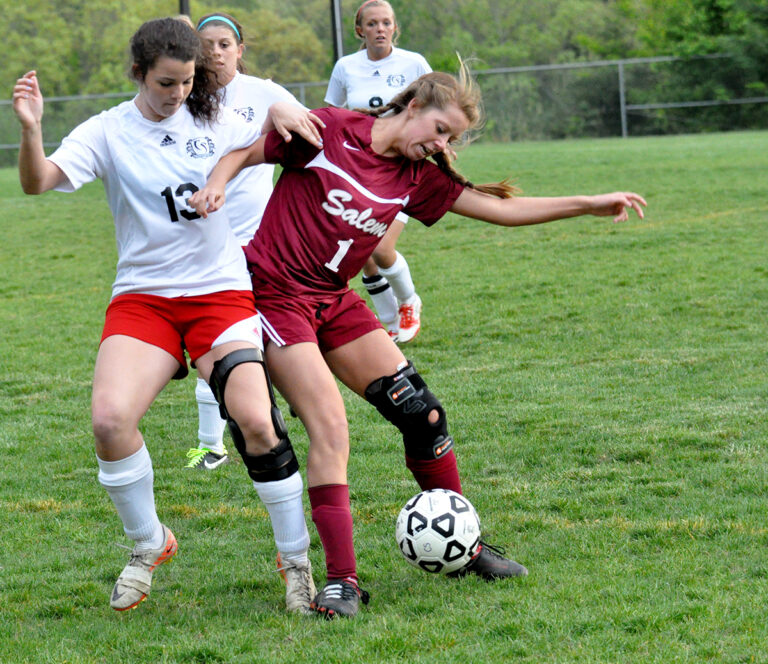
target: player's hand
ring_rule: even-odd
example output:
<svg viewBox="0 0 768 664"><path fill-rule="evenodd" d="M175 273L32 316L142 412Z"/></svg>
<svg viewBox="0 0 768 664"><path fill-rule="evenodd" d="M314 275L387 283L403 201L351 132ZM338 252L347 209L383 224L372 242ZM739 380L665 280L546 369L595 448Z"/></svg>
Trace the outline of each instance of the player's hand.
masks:
<svg viewBox="0 0 768 664"><path fill-rule="evenodd" d="M23 128L31 128L40 123L43 115L43 99L36 74L34 70L27 73L16 81L13 92L12 101L14 110Z"/></svg>
<svg viewBox="0 0 768 664"><path fill-rule="evenodd" d="M187 199L187 204L191 207L204 218L221 208L225 201L225 190L207 186L196 192Z"/></svg>
<svg viewBox="0 0 768 664"><path fill-rule="evenodd" d="M291 132L295 132L320 150L323 146L322 137L318 127L326 128L322 120L310 112L293 104L285 102L278 102L269 107L269 119L286 142L291 142Z"/></svg>
<svg viewBox="0 0 768 664"><path fill-rule="evenodd" d="M614 223L627 221L629 217L629 210L634 209L640 219L644 219L644 212L643 207L647 206L646 201L638 194L631 192L615 192L611 193L590 197L590 213L596 216L613 216Z"/></svg>

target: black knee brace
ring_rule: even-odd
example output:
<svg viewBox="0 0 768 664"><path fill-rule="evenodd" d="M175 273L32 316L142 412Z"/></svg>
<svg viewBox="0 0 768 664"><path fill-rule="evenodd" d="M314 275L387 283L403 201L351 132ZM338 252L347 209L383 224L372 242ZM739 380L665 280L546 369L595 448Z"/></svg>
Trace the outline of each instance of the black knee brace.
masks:
<svg viewBox="0 0 768 664"><path fill-rule="evenodd" d="M249 475L255 481L264 482L281 480L291 476L299 469L298 462L289 439L284 420L275 400L273 389L261 351L256 348L246 348L233 351L214 363L210 379L211 390L218 402L221 415L227 422L233 441L245 464ZM277 437L281 442L266 454L252 455L247 453L244 436L234 419L228 414L224 400L225 387L230 373L238 364L253 362L261 364L265 374L271 405L271 418Z"/></svg>
<svg viewBox="0 0 768 664"><path fill-rule="evenodd" d="M373 382L366 388L365 397L384 417L401 431L407 455L412 458L424 460L440 458L453 448L453 442L448 433L445 412L440 402L431 392L410 361L409 361L407 367L391 376L385 376ZM434 424L430 423L428 417L433 410L437 411L439 418Z"/></svg>

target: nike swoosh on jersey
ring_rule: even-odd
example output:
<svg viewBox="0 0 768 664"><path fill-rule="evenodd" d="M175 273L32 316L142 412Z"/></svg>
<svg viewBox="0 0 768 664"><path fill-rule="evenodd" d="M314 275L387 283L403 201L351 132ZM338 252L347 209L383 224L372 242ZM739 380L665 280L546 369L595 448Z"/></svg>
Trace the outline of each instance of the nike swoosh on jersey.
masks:
<svg viewBox="0 0 768 664"><path fill-rule="evenodd" d="M343 146L344 147L350 150L356 151L360 151L360 149L352 146L345 140L344 139Z"/></svg>

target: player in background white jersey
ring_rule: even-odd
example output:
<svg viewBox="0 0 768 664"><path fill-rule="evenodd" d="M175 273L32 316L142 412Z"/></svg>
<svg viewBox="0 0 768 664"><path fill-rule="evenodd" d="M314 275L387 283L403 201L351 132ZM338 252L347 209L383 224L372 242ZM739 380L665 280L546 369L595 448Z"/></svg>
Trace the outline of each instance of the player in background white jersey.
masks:
<svg viewBox="0 0 768 664"><path fill-rule="evenodd" d="M245 48L243 27L232 15L224 13L206 14L199 19L196 27L220 90L222 105L233 110L252 126L261 127L265 120L270 106L276 102L285 102L304 109L291 93L269 80L246 75L242 58ZM237 239L243 246L249 242L258 226L272 190L274 166L266 164L242 172L228 187L229 220ZM206 381L198 376L195 391L198 410L198 446L188 451L188 468L211 470L227 462L228 456L223 440L223 434L226 423L220 416L218 405Z"/></svg>
<svg viewBox="0 0 768 664"><path fill-rule="evenodd" d="M337 107L375 109L383 106L421 75L433 71L422 55L396 47L398 29L393 9L387 0L367 0L358 9L355 20L355 34L362 42L359 52L339 58L333 69L325 98L326 102ZM412 340L420 330L422 302L415 289L407 261L396 249L396 243L408 220L407 215L400 213L363 269L363 282L381 320L394 340L402 344Z"/></svg>
<svg viewBox="0 0 768 664"><path fill-rule="evenodd" d="M263 366L260 320L254 304L244 257L225 214L203 219L188 206L188 197L202 186L221 154L250 144L260 134L260 127L246 124L232 112L218 107L215 82L205 66L200 41L194 30L173 17L145 22L131 38L132 74L140 90L135 98L94 116L74 129L48 159L42 143L43 100L35 70L16 80L12 106L21 125L19 172L23 190L30 195L53 190L70 192L97 178L103 181L115 225L118 254L117 272L96 359L92 395L92 421L100 482L115 505L126 535L135 542L129 561L115 583L109 604L118 611L134 608L149 594L154 568L176 555L177 543L172 531L159 520L155 506L153 466L138 423L168 381L187 375L185 348L201 375L212 380L251 479L271 517L277 549L285 556L306 557L309 541L302 506L303 483ZM289 128L320 144L312 121L301 111L295 124L280 129L286 136ZM307 610L313 588L305 588L306 601L297 610Z"/></svg>
<svg viewBox="0 0 768 664"><path fill-rule="evenodd" d="M463 66L460 79L436 71L422 76L386 106L366 114L328 108L315 111L323 120L321 151L298 138L288 144L272 131L261 137L252 147L226 155L214 170L206 186L189 199L200 215L221 208L227 181L243 167L269 161L284 165L260 227L246 250L255 296L267 334L266 356L275 385L301 419L309 435L307 480L312 516L325 551L327 582L310 605L325 616L354 616L368 597L358 583L347 471L349 435L344 402L336 379L372 405L402 433L407 466L422 490L438 488L462 491L453 441L442 404L348 283L377 245L382 232L402 210L431 227L448 211L510 228L587 215L612 216L615 222L626 221L632 209L642 218L643 197L628 191L593 196L521 197L506 181L475 186L452 168L449 144L480 123L480 95ZM528 570L481 541L477 553L457 575L474 574L488 580L525 576Z"/></svg>

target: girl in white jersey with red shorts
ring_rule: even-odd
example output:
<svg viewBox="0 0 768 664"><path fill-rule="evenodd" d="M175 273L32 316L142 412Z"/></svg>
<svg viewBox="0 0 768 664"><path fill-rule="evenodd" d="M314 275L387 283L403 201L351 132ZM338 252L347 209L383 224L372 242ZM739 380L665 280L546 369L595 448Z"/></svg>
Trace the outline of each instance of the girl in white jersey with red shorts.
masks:
<svg viewBox="0 0 768 664"><path fill-rule="evenodd" d="M351 109L375 109L383 106L420 76L433 70L422 55L396 47L398 29L394 12L388 0L367 0L358 9L355 19L355 34L362 42L360 50L337 60L332 72L324 100L333 106ZM408 216L401 213L389 227L363 269L363 283L381 320L394 340L401 344L411 341L420 332L422 301L416 292L408 263L400 252L396 251L396 244L408 220Z"/></svg>
<svg viewBox="0 0 768 664"><path fill-rule="evenodd" d="M49 190L72 191L99 177L103 181L115 225L118 250L117 272L95 365L92 399L92 417L99 480L115 505L126 535L135 542L129 561L115 583L109 604L118 611L134 608L149 594L154 569L175 555L178 543L170 529L160 522L155 507L152 462L137 424L168 381L187 375L185 348L201 375L211 381L253 483L271 516L278 551L289 556L306 556L309 540L303 515L301 475L263 367L260 326L242 250L230 228L226 213L203 219L188 205L187 198L202 186L220 155L253 143L261 128L244 123L233 113L217 107L214 82L204 66L199 38L193 29L171 17L144 23L131 39L132 74L139 86L138 96L86 121L70 133L48 159L42 141L43 100L34 70L17 80L12 103L22 128L19 161L20 178L24 192L36 195ZM294 127L313 140L312 122L306 116ZM303 588L306 599L298 610L308 610L311 588Z"/></svg>
<svg viewBox="0 0 768 664"><path fill-rule="evenodd" d="M307 474L312 515L326 554L327 583L311 604L320 614L353 616L369 596L359 588L354 550L347 473L349 435L343 400L334 377L364 398L402 432L407 466L422 489L444 488L462 492L457 464L443 406L357 294L348 287L348 279L357 273L399 211L404 211L430 227L448 211L504 226L523 226L590 214L625 221L631 208L642 217L643 197L631 192L548 198L519 197L505 182L475 186L452 169L447 147L479 122L479 94L463 68L459 79L444 73L425 74L375 114L366 115L339 109L315 110L324 123L322 150L298 139L286 144L274 132L261 137L253 146L222 158L205 188L189 199L201 215L218 209L223 203L226 182L243 166L278 161L284 167L259 229L246 250L257 304L265 322L267 360L274 383L303 421L310 438ZM477 554L459 574L475 574L489 580L527 575L527 569L482 542Z"/></svg>

